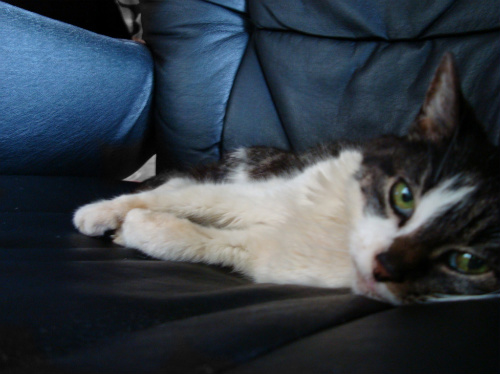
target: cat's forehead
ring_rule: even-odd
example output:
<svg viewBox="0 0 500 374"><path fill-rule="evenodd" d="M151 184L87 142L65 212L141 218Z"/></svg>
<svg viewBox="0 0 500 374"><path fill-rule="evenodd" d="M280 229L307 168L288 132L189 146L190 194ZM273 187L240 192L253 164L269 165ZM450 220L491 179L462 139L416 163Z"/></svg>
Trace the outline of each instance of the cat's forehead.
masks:
<svg viewBox="0 0 500 374"><path fill-rule="evenodd" d="M486 182L500 192L500 152L499 148L488 143L486 144L475 142L467 138L463 139L452 145L434 143L423 141L414 141L407 137L388 136L377 138L364 148L363 156L364 174L372 174L381 172L387 176L394 176L405 177L415 182L425 183L424 189L429 189L446 180L460 175L460 178L455 178L457 183L465 182L471 184Z"/></svg>

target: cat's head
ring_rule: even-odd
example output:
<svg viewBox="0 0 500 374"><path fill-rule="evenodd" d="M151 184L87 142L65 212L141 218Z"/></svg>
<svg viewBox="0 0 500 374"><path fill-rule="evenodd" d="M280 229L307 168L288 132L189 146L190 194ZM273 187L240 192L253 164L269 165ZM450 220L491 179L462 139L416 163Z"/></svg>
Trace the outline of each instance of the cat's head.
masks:
<svg viewBox="0 0 500 374"><path fill-rule="evenodd" d="M398 304L459 295L479 295L498 291L500 287L500 160L498 148L489 143L483 129L462 95L452 55L447 53L441 61L426 95L424 103L406 137L385 136L368 143L364 149L362 167L358 176L364 203L363 211L357 219L351 238L351 250L356 276L354 289L359 293L386 300Z"/></svg>

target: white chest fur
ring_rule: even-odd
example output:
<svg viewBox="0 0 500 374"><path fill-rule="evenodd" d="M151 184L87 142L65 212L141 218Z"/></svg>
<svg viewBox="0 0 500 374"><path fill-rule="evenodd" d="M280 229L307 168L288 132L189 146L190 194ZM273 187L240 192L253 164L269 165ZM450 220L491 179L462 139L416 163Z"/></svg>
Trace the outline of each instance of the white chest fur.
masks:
<svg viewBox="0 0 500 374"><path fill-rule="evenodd" d="M266 232L258 236L256 243L251 243L255 252L253 272L252 276L259 282L290 283L337 287L349 287L351 283L351 266L349 254L349 231L352 219L360 215L362 207L361 194L358 182L353 178L360 165L363 156L358 151L344 151L336 159L330 159L317 163L295 178L280 182L279 186L273 186L268 203L271 208L280 212L281 220L260 229ZM268 191L270 186L260 185Z"/></svg>

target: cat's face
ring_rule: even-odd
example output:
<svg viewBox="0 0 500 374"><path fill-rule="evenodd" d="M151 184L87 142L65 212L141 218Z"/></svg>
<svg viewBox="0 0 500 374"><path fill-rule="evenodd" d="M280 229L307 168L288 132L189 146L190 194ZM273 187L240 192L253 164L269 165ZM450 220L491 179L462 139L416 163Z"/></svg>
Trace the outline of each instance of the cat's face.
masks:
<svg viewBox="0 0 500 374"><path fill-rule="evenodd" d="M358 177L364 202L363 211L356 221L351 237L351 251L356 275L353 287L357 292L396 303L423 301L446 295L474 295L490 293L500 289L500 161L498 149L488 143L482 130L462 98L451 56L446 55L436 73L419 116L406 137L382 137L365 146L363 165Z"/></svg>

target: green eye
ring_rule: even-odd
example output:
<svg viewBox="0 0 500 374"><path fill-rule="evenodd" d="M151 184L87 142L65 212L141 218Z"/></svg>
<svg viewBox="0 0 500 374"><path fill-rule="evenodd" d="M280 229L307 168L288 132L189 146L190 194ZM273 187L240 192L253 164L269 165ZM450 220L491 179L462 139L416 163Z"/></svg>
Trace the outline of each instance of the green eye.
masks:
<svg viewBox="0 0 500 374"><path fill-rule="evenodd" d="M471 275L478 275L486 273L490 271L490 268L484 260L468 252L454 251L449 254L448 260L448 266L452 269L464 274Z"/></svg>
<svg viewBox="0 0 500 374"><path fill-rule="evenodd" d="M392 186L390 193L390 199L391 205L395 212L405 217L409 217L413 212L415 208L415 201L411 190L407 183L401 180L400 180Z"/></svg>

